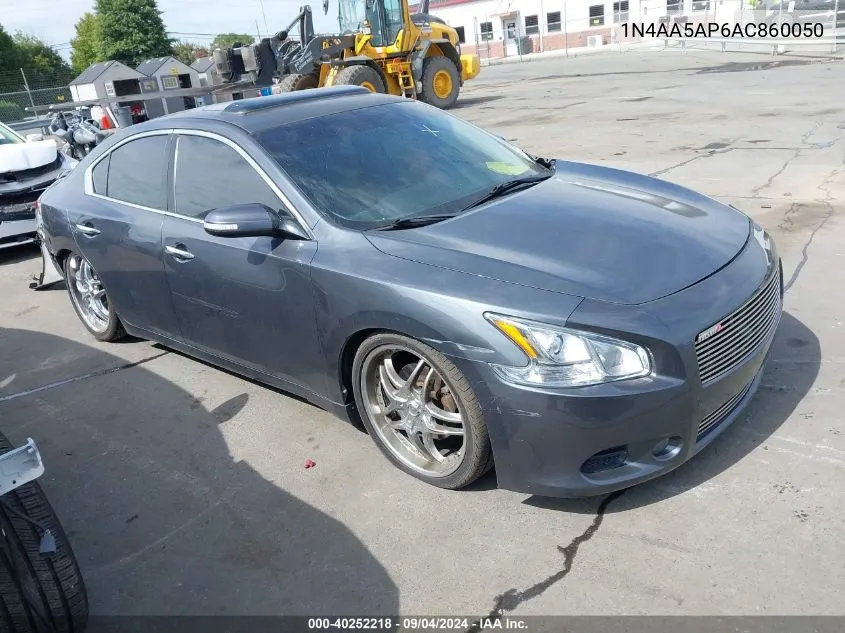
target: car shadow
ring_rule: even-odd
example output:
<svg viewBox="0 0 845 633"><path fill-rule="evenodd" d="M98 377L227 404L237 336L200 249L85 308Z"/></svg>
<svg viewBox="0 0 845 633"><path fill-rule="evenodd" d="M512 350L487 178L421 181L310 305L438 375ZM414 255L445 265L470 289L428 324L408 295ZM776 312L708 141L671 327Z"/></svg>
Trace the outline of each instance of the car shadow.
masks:
<svg viewBox="0 0 845 633"><path fill-rule="evenodd" d="M76 359L102 353L101 366L120 366L118 358L62 337L19 329L0 329L0 427L17 446L31 436L40 447L46 470L40 482L66 530L85 579L92 616L162 615L383 615L399 613L399 591L382 565L344 524L298 498L252 466L244 451L257 449L248 443L227 444L227 439L250 433L237 419L250 402L245 392L215 406L205 405L204 383L189 392L165 378L169 356L91 377L74 364ZM121 631L150 630L144 618L119 618L111 622ZM285 466L285 480L306 476L299 462ZM87 633L106 630L108 618L92 617ZM57 385L38 391L24 387L36 376L40 385ZM27 354L6 353L26 348Z"/></svg>
<svg viewBox="0 0 845 633"><path fill-rule="evenodd" d="M672 472L629 489L607 506L606 513L623 512L653 504L692 490L728 469L766 442L789 417L812 387L820 370L821 352L819 340L809 328L791 314L784 312L759 389L745 413L698 455ZM557 499L532 496L522 502L528 505L574 513L594 514L601 499Z"/></svg>

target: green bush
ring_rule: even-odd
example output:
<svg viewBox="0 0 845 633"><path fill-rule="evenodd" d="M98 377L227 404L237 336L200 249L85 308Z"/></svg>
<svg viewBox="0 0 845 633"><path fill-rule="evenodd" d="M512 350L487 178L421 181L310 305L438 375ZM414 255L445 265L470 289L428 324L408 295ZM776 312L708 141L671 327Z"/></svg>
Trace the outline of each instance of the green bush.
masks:
<svg viewBox="0 0 845 633"><path fill-rule="evenodd" d="M0 122L6 123L20 121L25 118L25 113L21 106L16 103L5 101L0 101Z"/></svg>

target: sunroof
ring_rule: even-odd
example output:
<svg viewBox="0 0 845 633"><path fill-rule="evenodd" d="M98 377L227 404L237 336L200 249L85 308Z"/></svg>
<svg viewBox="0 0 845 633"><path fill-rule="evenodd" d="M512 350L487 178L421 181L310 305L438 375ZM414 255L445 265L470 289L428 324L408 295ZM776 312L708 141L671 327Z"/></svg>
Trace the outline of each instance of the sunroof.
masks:
<svg viewBox="0 0 845 633"><path fill-rule="evenodd" d="M275 95L250 98L231 102L223 110L227 112L242 113L248 113L305 101L320 100L337 96L370 93L369 89L359 86L332 86L334 87L310 89Z"/></svg>

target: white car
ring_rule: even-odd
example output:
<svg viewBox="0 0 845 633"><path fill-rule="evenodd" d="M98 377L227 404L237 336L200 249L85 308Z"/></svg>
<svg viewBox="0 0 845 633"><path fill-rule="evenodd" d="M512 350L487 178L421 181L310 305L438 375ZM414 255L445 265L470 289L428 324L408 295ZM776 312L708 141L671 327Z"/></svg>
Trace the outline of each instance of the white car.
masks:
<svg viewBox="0 0 845 633"><path fill-rule="evenodd" d="M4 124L0 122L0 249L33 242L36 236L35 203L46 188L76 165L77 161L58 151L56 143L51 139L44 139L42 134L30 134L25 138Z"/></svg>

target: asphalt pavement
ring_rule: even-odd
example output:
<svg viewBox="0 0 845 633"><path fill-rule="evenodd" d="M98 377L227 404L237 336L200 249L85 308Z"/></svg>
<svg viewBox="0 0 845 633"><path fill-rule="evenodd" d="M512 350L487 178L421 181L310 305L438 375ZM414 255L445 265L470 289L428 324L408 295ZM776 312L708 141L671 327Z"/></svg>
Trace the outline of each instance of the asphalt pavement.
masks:
<svg viewBox="0 0 845 633"><path fill-rule="evenodd" d="M363 432L302 401L146 342L97 344L78 322L63 288L34 293L27 283L41 268L36 249L0 252L0 425L16 443L34 437L48 468L41 482L64 524L81 564L94 614L482 614L498 608L509 614L663 614L672 615L845 614L845 552L842 547L845 468L845 328L842 323L845 282L845 62L813 57L708 52L643 51L487 67L465 90L454 113L506 137L531 152L651 173L734 204L757 219L776 239L784 261L787 284L784 318L762 386L746 416L691 462L661 478L609 498L550 500L498 490L492 474L467 491L449 492L424 485L390 466Z"/></svg>

